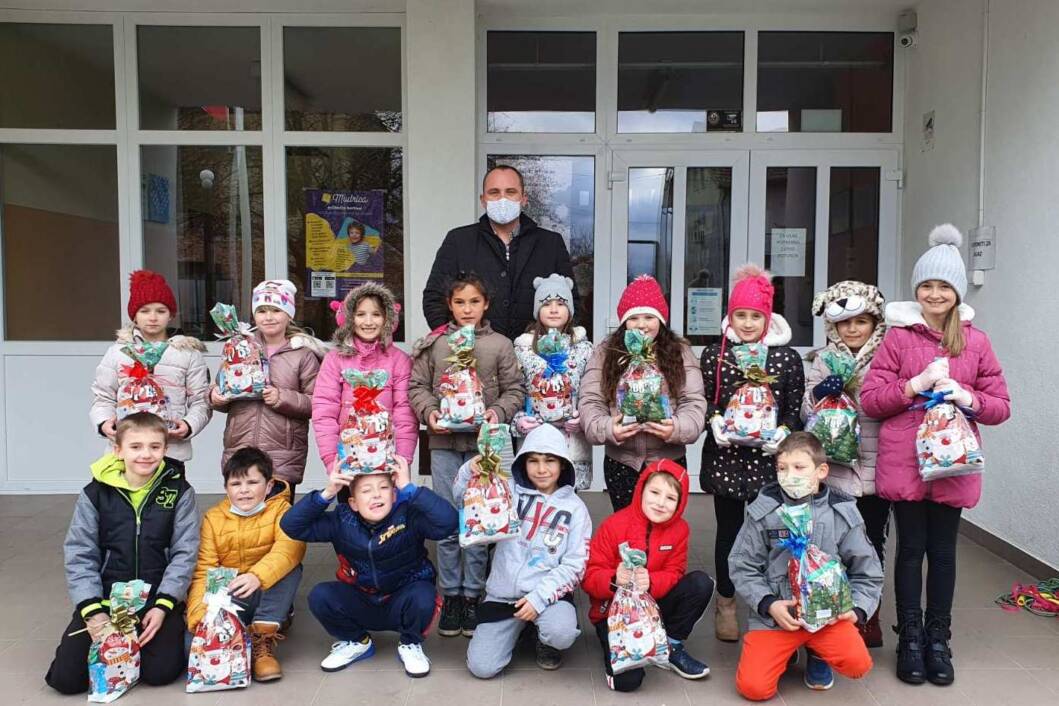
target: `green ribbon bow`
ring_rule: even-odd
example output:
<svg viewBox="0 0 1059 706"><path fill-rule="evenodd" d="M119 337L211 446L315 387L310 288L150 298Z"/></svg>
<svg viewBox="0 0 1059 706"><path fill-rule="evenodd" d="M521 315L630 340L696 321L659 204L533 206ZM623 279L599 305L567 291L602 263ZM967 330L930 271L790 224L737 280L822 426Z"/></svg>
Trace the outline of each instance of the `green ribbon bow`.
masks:
<svg viewBox="0 0 1059 706"><path fill-rule="evenodd" d="M363 387L378 389L384 388L389 378L389 373L384 369L375 369L366 371L348 368L342 370L342 377L352 388Z"/></svg>
<svg viewBox="0 0 1059 706"><path fill-rule="evenodd" d="M222 303L218 302L210 311L211 317L221 332L222 333L216 334L218 340L224 340L237 335L250 335L253 331L249 324L239 321L236 308L232 305Z"/></svg>
<svg viewBox="0 0 1059 706"><path fill-rule="evenodd" d="M624 567L631 570L637 568L647 566L647 555L645 551L637 549L631 548L627 542L622 542L619 546L619 552Z"/></svg>
<svg viewBox="0 0 1059 706"><path fill-rule="evenodd" d="M654 339L648 336L638 329L627 329L624 335L624 342L627 354L622 357L620 364L624 367L630 362L642 362L653 365L657 362L654 351Z"/></svg>

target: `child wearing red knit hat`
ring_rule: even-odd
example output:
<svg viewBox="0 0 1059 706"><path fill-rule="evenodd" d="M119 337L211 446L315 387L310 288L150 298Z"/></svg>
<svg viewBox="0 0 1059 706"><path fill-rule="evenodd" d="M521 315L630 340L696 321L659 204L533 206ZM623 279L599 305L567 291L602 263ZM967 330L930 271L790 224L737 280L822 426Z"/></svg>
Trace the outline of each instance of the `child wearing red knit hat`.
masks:
<svg viewBox="0 0 1059 706"><path fill-rule="evenodd" d="M745 507L765 484L775 480L773 456L782 440L801 426L800 407L804 390L804 371L800 355L789 346L792 331L782 316L773 312L774 289L768 272L753 264L745 264L736 271L728 301L727 315L722 322L722 341L705 347L701 359L710 428L703 445L700 483L703 490L713 495L717 527L715 542L715 555L717 582L716 637L723 641L739 641L739 632L736 617L735 590L729 575L728 557L743 521ZM770 439L760 446L734 444L722 418L728 402L742 385L747 382L747 360L762 361L763 375L753 375L770 388L774 401L777 429Z"/></svg>
<svg viewBox="0 0 1059 706"><path fill-rule="evenodd" d="M596 348L582 377L579 406L582 429L589 444L605 444L604 478L614 511L630 505L640 472L649 462L665 458L675 460L686 468L686 446L695 442L704 429L706 408L702 375L688 341L674 333L668 326L669 308L658 282L648 275L641 275L627 286L618 303L619 327ZM653 342L655 362L665 379L671 406L671 418L659 422L625 423L617 407L617 383L630 361L624 342L627 329L637 329Z"/></svg>
<svg viewBox="0 0 1059 706"><path fill-rule="evenodd" d="M205 347L198 339L181 335L168 337L168 325L177 312L177 301L163 275L147 270L139 270L131 273L129 299L127 310L131 322L118 331L115 343L110 347L97 367L92 387L93 397L90 418L101 436L113 441L117 419L118 389L122 379L135 363L133 355L150 370L154 378L164 389L167 398L168 424L170 428L167 456L184 462L192 458L190 439L204 428L211 416L207 398L209 375L203 355Z"/></svg>

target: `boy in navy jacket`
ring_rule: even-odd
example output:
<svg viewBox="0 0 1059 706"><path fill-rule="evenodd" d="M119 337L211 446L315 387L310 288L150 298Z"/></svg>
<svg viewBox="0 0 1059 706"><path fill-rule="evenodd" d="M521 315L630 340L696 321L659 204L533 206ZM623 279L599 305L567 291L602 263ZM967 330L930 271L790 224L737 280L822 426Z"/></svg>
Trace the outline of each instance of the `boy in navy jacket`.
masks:
<svg viewBox="0 0 1059 706"><path fill-rule="evenodd" d="M325 629L337 640L320 666L326 672L338 671L375 653L369 630L397 631L400 635L398 654L409 677L427 676L430 664L421 647L422 638L436 612L435 568L428 558L424 540L440 540L457 532L458 514L452 505L429 489L411 484L407 462L396 456L398 470L393 474L350 475L334 473L325 490L311 492L288 511L281 521L281 528L293 539L309 542L331 542L335 550L350 562L353 584L337 581L318 583L308 596L310 610ZM339 502L334 512L325 512L337 495Z"/></svg>

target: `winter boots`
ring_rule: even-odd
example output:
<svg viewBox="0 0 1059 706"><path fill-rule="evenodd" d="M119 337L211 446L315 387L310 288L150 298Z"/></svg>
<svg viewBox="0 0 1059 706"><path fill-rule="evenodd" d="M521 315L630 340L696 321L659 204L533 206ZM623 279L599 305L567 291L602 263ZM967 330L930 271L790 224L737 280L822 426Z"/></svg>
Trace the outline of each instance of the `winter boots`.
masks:
<svg viewBox="0 0 1059 706"><path fill-rule="evenodd" d="M727 642L737 642L739 638L739 629L736 614L736 598L717 595L716 600L715 627L716 639Z"/></svg>
<svg viewBox="0 0 1059 706"><path fill-rule="evenodd" d="M924 633L921 612L917 610L900 613L898 617L898 625L893 628L898 635L896 675L903 682L916 685L924 683L926 676L926 672L924 652Z"/></svg>
<svg viewBox="0 0 1059 706"><path fill-rule="evenodd" d="M949 643L951 636L950 628L951 624L951 616L934 615L928 611L926 618L925 635L925 659L926 677L932 684L944 686L951 685L954 680L954 670L951 660L952 653Z"/></svg>
<svg viewBox="0 0 1059 706"><path fill-rule="evenodd" d="M277 680L283 676L281 666L275 655L276 643L286 638L279 631L280 626L277 622L257 621L250 626L252 651L252 669L254 681L263 682Z"/></svg>

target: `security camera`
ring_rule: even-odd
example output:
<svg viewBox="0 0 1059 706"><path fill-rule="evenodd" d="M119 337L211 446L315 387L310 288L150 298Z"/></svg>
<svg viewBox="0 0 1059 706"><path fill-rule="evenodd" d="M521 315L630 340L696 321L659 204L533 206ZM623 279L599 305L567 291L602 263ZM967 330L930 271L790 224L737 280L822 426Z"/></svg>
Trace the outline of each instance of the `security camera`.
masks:
<svg viewBox="0 0 1059 706"><path fill-rule="evenodd" d="M918 36L917 32L913 31L904 33L899 36L899 40L900 46L907 49L913 47L917 44Z"/></svg>

